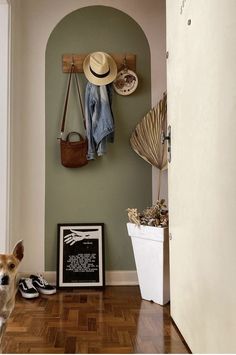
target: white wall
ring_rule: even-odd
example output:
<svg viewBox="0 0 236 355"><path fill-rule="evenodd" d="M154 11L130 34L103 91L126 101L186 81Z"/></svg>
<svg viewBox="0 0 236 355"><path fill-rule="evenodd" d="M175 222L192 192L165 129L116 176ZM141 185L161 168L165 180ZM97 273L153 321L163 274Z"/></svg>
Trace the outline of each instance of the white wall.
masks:
<svg viewBox="0 0 236 355"><path fill-rule="evenodd" d="M170 229L172 236L170 243L171 275L171 314L193 353L236 353L236 226L235 222L236 208L236 72L236 0L189 0L185 1L167 0L167 40L169 55L167 67L168 100L168 119L172 129L172 160L169 166L169 183ZM185 4L181 14L180 4ZM192 25L187 25L190 18Z"/></svg>
<svg viewBox="0 0 236 355"><path fill-rule="evenodd" d="M10 24L9 26L10 15L9 6L6 0L0 0L0 43L1 47L0 52L0 125L1 138L0 143L0 212L0 252L8 252L8 214L9 186L8 182L9 176L9 134L8 134L10 125L9 124L9 52Z"/></svg>
<svg viewBox="0 0 236 355"><path fill-rule="evenodd" d="M152 97L153 105L157 103L166 87L165 52L165 0L149 0L145 1L139 0L103 0L99 1L91 0L16 0L12 2L12 80L12 124L11 139L12 143L11 198L12 205L11 212L11 241L13 245L19 238L25 239L26 255L23 265L24 271L44 271L44 215L45 163L45 52L47 41L53 29L60 20L69 13L82 7L92 5L104 5L114 7L130 15L142 28L146 35L150 45L151 53Z"/></svg>

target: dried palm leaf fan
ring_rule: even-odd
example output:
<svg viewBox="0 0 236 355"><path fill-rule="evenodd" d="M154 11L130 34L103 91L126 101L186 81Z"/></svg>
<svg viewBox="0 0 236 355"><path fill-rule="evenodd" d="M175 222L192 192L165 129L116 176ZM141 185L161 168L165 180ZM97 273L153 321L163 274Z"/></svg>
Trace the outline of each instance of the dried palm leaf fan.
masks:
<svg viewBox="0 0 236 355"><path fill-rule="evenodd" d="M157 106L153 108L145 115L141 121L136 127L130 138L130 142L133 149L137 154L153 166L159 169L159 174L158 199L159 201L160 196L161 176L161 172L167 168L167 149L166 144L162 144L161 137L162 131L166 132L167 118L167 96L165 92L162 99L159 102Z"/></svg>

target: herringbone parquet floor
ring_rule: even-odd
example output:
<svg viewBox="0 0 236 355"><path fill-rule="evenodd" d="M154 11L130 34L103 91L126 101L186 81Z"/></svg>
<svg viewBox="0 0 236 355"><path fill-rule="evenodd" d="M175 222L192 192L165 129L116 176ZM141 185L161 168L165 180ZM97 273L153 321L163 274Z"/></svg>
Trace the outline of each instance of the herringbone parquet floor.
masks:
<svg viewBox="0 0 236 355"><path fill-rule="evenodd" d="M141 300L138 287L106 287L104 291L73 289L75 290L58 291L56 295L42 296L33 300L27 300L18 295L15 308L9 321L3 344L3 353L91 353L95 354L104 353L189 353L169 316L169 306L162 307L153 303Z"/></svg>

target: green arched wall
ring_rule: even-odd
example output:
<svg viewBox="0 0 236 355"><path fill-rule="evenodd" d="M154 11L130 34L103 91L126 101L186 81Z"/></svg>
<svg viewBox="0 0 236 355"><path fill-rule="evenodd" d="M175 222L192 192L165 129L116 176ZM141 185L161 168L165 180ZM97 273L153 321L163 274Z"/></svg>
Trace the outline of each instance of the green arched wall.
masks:
<svg viewBox="0 0 236 355"><path fill-rule="evenodd" d="M141 210L151 204L151 166L136 155L130 146L129 139L132 132L136 125L151 107L151 93L150 52L148 42L140 26L130 17L124 13L111 7L99 6L93 6L80 9L66 16L54 29L49 39L46 51L46 175L45 208L45 271L56 271L57 239L57 223L82 223L101 222L105 223L105 258L106 270L134 270L135 266L131 243L126 230L127 215L126 208L135 206ZM135 93L125 98L114 93L113 98L113 109L116 127L114 144L109 144L107 154L79 169L68 169L61 166L59 146L57 142L67 81L67 75L62 73L61 54L70 53L89 53L100 50L105 52L124 53L135 53L137 57L137 72L139 79L139 86ZM75 103L75 97L71 95L70 107L67 130L77 129L82 130L78 122L79 110ZM86 83L84 75L80 73L80 79L84 90Z"/></svg>

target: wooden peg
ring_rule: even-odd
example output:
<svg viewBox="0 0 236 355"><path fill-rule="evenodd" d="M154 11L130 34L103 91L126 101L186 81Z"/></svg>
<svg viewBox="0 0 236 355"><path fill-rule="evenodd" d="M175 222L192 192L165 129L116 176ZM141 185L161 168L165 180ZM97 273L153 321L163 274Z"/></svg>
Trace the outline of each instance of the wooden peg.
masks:
<svg viewBox="0 0 236 355"><path fill-rule="evenodd" d="M74 63L75 68L75 72L82 73L83 73L83 62L87 54L64 54L62 57L62 69L64 73L68 73L70 72L71 64ZM126 54L126 62L128 69L133 70L135 73L136 69L136 55L134 54ZM123 67L124 59L124 54L110 53L109 53L113 58L115 61L117 65L118 71Z"/></svg>

